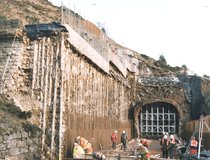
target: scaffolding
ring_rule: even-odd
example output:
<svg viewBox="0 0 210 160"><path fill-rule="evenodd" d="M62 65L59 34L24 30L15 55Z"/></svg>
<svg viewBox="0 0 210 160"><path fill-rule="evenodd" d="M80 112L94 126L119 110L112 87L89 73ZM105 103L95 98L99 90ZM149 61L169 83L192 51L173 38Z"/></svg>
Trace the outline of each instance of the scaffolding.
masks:
<svg viewBox="0 0 210 160"><path fill-rule="evenodd" d="M174 133L178 132L177 131L176 127L177 123L177 115L175 110L174 107L169 104L167 104L161 103L163 104L156 103L158 104L147 105L142 108L139 119L140 125L140 130L142 135L145 136L158 136L162 135L163 132Z"/></svg>

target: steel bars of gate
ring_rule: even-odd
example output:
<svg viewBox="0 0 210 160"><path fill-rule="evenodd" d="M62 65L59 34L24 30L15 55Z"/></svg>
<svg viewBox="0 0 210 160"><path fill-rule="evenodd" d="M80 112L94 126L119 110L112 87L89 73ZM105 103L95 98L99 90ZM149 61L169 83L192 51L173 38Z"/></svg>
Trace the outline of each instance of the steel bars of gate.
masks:
<svg viewBox="0 0 210 160"><path fill-rule="evenodd" d="M175 109L171 106L167 104L158 104L153 103L155 104L146 105L142 108L139 119L140 125L140 130L143 136L155 136L162 135L162 132L176 133L176 114Z"/></svg>

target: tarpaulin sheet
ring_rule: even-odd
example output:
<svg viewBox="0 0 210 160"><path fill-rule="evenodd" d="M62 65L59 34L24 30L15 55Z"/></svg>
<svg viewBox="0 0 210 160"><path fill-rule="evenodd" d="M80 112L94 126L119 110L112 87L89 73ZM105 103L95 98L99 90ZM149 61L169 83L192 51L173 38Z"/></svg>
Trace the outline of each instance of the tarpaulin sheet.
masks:
<svg viewBox="0 0 210 160"><path fill-rule="evenodd" d="M53 22L51 23L42 24L38 24L26 25L25 28L26 33L27 31L27 35L31 40L35 40L41 37L50 37L52 35L56 35L60 33L61 32L68 32L66 28L67 27L65 27L58 22Z"/></svg>

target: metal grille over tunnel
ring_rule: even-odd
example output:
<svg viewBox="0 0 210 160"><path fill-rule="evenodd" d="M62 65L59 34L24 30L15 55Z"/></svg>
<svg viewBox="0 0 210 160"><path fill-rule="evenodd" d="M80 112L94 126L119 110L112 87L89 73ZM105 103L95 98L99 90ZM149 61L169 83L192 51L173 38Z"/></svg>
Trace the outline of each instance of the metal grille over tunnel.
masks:
<svg viewBox="0 0 210 160"><path fill-rule="evenodd" d="M173 105L165 103L154 103L152 104L148 104L142 107L142 108L139 115L139 120L141 135L145 137L146 136L153 137L162 135L162 132L175 133L179 132L178 131L178 125L177 127L178 121L178 115L176 109Z"/></svg>

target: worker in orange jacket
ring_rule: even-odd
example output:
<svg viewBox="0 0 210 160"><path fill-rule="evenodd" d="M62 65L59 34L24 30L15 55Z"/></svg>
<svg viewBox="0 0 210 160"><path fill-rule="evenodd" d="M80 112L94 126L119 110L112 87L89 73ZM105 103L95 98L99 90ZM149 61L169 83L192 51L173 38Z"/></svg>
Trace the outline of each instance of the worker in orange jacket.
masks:
<svg viewBox="0 0 210 160"><path fill-rule="evenodd" d="M86 154L92 154L93 152L92 144L89 142L87 142L89 141L84 138L80 136L78 136L77 139L77 141L85 151Z"/></svg>
<svg viewBox="0 0 210 160"><path fill-rule="evenodd" d="M191 136L190 147L190 154L197 154L198 144L198 143L195 138L194 135L192 138Z"/></svg>

